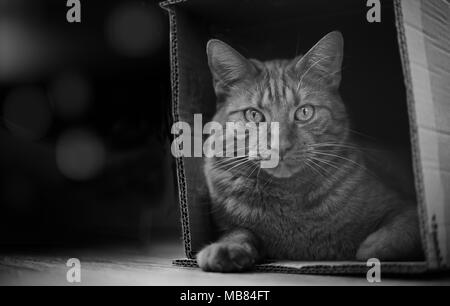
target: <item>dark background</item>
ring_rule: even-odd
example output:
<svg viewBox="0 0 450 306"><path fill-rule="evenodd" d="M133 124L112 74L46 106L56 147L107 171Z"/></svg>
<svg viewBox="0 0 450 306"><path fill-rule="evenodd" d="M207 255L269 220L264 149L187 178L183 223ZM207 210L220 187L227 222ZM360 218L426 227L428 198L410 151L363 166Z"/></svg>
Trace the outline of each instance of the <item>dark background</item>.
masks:
<svg viewBox="0 0 450 306"><path fill-rule="evenodd" d="M129 242L147 245L153 240L170 236L180 238L173 163L169 147L169 131L170 79L168 18L156 1L148 0L81 1L81 23L69 23L66 19L67 8L65 0L0 0L0 246L23 245L64 245L119 242ZM202 95L206 101L196 101L214 112L210 99L213 95L203 47L212 36L226 41L245 55L263 60L275 58L290 58L305 52L327 33L339 29L345 37L345 53L341 93L348 106L355 132L369 139L409 148L409 131L404 84L398 48L392 1L383 1L382 23L372 25L366 21L366 1L304 1L300 7L297 1L288 0L268 1L256 9L255 0L223 1L198 0L181 5L201 37L194 46L198 53L183 56L204 64L181 74L182 79L205 77L200 83L209 94ZM197 95L195 83L187 91ZM192 37L185 37L187 47ZM184 105L189 111L192 105Z"/></svg>
<svg viewBox="0 0 450 306"><path fill-rule="evenodd" d="M172 164L167 134L168 118L167 105L170 96L169 59L169 38L167 17L156 1L81 1L81 23L68 23L66 19L66 0L0 0L0 243L2 247L14 245L54 245L95 244L122 241L147 244L152 240L171 235L179 236L177 208L174 199Z"/></svg>

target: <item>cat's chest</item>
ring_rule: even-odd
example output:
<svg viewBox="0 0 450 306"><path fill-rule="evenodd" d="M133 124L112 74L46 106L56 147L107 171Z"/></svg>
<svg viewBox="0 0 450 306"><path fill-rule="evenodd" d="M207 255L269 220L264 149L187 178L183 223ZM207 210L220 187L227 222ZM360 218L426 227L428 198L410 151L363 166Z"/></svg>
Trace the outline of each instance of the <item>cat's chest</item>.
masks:
<svg viewBox="0 0 450 306"><path fill-rule="evenodd" d="M351 258L356 250L358 238L355 237L350 233L355 232L352 225L338 220L339 216L322 216L318 215L314 216L304 213L300 210L288 205L283 206L277 205L270 206L250 207L245 204L235 202L236 205L225 211L222 219L224 226L229 228L243 227L252 231L261 241L267 257L297 260L301 259L306 260L313 260L336 258L336 259Z"/></svg>

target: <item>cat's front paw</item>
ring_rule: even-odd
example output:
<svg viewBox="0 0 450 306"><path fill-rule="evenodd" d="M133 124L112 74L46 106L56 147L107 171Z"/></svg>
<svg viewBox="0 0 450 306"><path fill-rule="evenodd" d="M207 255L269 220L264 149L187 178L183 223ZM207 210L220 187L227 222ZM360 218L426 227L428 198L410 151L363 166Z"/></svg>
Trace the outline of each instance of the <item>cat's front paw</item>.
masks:
<svg viewBox="0 0 450 306"><path fill-rule="evenodd" d="M356 255L356 259L362 261L366 261L372 258L376 258L380 260L389 260L393 257L391 253L395 252L395 248L389 244L389 237L387 232L382 229L368 236L365 241L361 244L358 250Z"/></svg>
<svg viewBox="0 0 450 306"><path fill-rule="evenodd" d="M253 247L246 243L241 244L233 242L218 242L207 246L200 251L197 255L197 262L200 268L201 268L205 271L220 272L235 272L249 269L254 266L256 259L256 252Z"/></svg>

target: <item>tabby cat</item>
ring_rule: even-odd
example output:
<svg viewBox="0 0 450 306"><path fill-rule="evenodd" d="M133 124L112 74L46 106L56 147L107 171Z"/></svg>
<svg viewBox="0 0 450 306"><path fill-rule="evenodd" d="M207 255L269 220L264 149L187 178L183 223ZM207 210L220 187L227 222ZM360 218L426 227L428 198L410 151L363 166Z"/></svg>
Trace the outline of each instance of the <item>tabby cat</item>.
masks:
<svg viewBox="0 0 450 306"><path fill-rule="evenodd" d="M341 68L343 56L343 38L341 33L336 31L328 34L306 53L291 60L275 60L263 62L245 58L228 45L218 40L210 40L207 45L207 55L217 99L217 111L213 120L224 125L228 122L279 122L279 164L274 168L260 168L260 161L246 157L224 158L205 158L204 171L212 204L212 216L223 234L217 241L204 247L197 255L197 261L202 270L227 272L244 270L265 259L304 260L365 260L372 258L389 261L419 259L422 255L417 211L415 202L369 171L365 159L365 151L352 141L349 118L338 91L341 79Z"/></svg>

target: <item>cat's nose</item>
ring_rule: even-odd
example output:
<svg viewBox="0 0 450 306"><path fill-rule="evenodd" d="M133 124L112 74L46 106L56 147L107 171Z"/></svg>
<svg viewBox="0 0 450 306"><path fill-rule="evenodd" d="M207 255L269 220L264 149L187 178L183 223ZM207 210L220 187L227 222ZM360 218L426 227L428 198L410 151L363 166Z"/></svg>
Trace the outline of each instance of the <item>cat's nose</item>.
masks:
<svg viewBox="0 0 450 306"><path fill-rule="evenodd" d="M285 138L281 139L280 138L279 145L279 154L280 160L283 160L287 153L292 147L292 143L289 139Z"/></svg>

